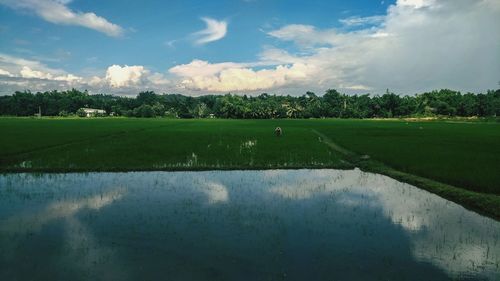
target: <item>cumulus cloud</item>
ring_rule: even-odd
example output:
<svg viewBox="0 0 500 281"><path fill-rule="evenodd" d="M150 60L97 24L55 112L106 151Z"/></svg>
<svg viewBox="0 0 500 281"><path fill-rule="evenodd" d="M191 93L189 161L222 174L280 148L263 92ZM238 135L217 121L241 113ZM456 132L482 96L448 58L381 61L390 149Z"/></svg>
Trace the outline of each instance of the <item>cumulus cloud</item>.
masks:
<svg viewBox="0 0 500 281"><path fill-rule="evenodd" d="M19 73L23 67L29 67L33 69L40 70L44 72L48 72L56 74L63 74L64 71L47 67L47 66L39 62L39 61L27 59L2 53L0 53L0 66L4 71L8 71L10 73Z"/></svg>
<svg viewBox="0 0 500 281"><path fill-rule="evenodd" d="M228 62L226 63L210 63L206 61L200 60L194 60L187 64L178 65L174 67L169 70L170 72L184 77L201 76L209 76L217 74L226 69L237 68L241 68L247 66L251 66L251 64L237 63Z"/></svg>
<svg viewBox="0 0 500 281"><path fill-rule="evenodd" d="M95 77L91 80L94 84L98 84L103 82L113 88L130 88L151 87L168 85L171 82L164 76L166 75L156 72L152 73L151 71L147 69L143 66L138 65L130 66L126 65L122 66L118 65L113 65L107 68L106 74L104 79L100 79L99 77Z"/></svg>
<svg viewBox="0 0 500 281"><path fill-rule="evenodd" d="M0 68L0 75L11 77L14 76L8 71Z"/></svg>
<svg viewBox="0 0 500 281"><path fill-rule="evenodd" d="M25 66L21 69L20 73L21 77L26 78L33 78L44 79L48 79L52 78L52 75L50 73L46 73L39 71L33 70L30 68L26 66Z"/></svg>
<svg viewBox="0 0 500 281"><path fill-rule="evenodd" d="M201 45L219 40L225 37L227 30L227 25L228 25L226 21L219 21L208 17L204 17L200 18L206 23L206 28L193 34L197 38L195 41L196 44Z"/></svg>
<svg viewBox="0 0 500 281"><path fill-rule="evenodd" d="M140 82L142 77L147 73L143 66L128 66L126 65L122 67L118 65L113 65L107 68L106 75L106 79L109 83L111 87L119 88L120 87L127 87L132 85L136 85Z"/></svg>
<svg viewBox="0 0 500 281"><path fill-rule="evenodd" d="M255 64L247 64L225 63L211 64L205 61L195 60L188 64L176 66L170 69L170 72L184 78L179 85L185 89L194 90L222 92L235 91L250 91L261 90L280 87L291 81L296 81L305 78L310 70L307 65L295 64L291 66L285 65L279 65L272 69L255 70L248 67Z"/></svg>
<svg viewBox="0 0 500 281"><path fill-rule="evenodd" d="M38 61L25 59L0 53L0 94L12 94L12 91L28 89L34 91L44 91L56 89L70 89L74 87L87 89L91 91L98 92L103 91L118 94L136 94L140 91L147 89L153 90L162 91L169 87L171 83L163 73L153 72L143 66L137 65L132 66L124 65L125 66L115 65L110 66L100 75L96 75L83 77L57 69L53 69Z"/></svg>
<svg viewBox="0 0 500 281"><path fill-rule="evenodd" d="M82 81L81 77L71 74L67 73L62 70L50 68L43 64L38 61L30 60L16 57L4 54L0 54L0 74L12 78L21 78L28 79L44 80L63 81L72 83Z"/></svg>
<svg viewBox="0 0 500 281"><path fill-rule="evenodd" d="M10 7L16 9L32 11L40 17L49 22L57 24L72 25L82 26L88 28L107 34L109 36L117 37L122 35L124 31L123 28L116 24L110 22L104 18L96 15L95 13L89 12L84 13L82 12L76 12L67 7L67 4L72 0L0 0L0 4L2 4Z"/></svg>

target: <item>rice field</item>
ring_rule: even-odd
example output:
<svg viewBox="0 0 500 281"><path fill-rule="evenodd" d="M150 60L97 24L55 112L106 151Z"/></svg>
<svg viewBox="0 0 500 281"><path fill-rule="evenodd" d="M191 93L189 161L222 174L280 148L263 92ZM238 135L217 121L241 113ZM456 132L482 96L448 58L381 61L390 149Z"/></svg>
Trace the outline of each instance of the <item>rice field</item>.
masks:
<svg viewBox="0 0 500 281"><path fill-rule="evenodd" d="M167 277L171 280L493 280L500 278L500 200L499 191L500 128L497 122L411 121L403 120L193 120L114 118L0 118L0 273L0 280L157 280ZM273 131L279 125L284 133L277 137ZM407 184L413 182L434 194ZM489 219L462 206L487 214ZM373 171L391 176L369 173Z"/></svg>
<svg viewBox="0 0 500 281"><path fill-rule="evenodd" d="M409 121L401 120L343 120L335 119L313 120L190 120L115 118L81 119L59 118L0 118L0 171L26 171L49 172L94 171L192 170L223 169L324 168L352 168L356 165L348 162L342 154L328 146L315 131L326 136L343 148L359 155L365 155L394 169L473 191L500 195L500 122ZM284 129L284 134L280 137L274 136L274 129L277 125Z"/></svg>
<svg viewBox="0 0 500 281"><path fill-rule="evenodd" d="M268 122L264 124L258 121L236 122L229 120L179 120L155 119L50 120L43 120L35 126L37 120L17 119L18 125L8 129L10 138L2 140L9 148L2 152L10 151L8 155L2 154L2 168L9 169L40 171L114 171L212 169L315 167L330 167L343 165L338 156L325 145L309 145L317 142L317 138L307 127L297 127L286 132L286 137L276 138L273 133L274 127L280 122ZM41 136L26 139L27 133ZM25 123L36 122L29 127L24 127ZM16 144L16 139L23 139L22 143ZM107 129L106 124L111 124Z"/></svg>

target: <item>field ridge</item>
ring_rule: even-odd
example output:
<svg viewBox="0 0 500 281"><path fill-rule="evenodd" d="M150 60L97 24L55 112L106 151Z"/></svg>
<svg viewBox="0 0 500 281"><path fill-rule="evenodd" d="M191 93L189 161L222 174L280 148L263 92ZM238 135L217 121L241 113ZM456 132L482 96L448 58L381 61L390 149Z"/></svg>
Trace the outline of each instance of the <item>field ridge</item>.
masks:
<svg viewBox="0 0 500 281"><path fill-rule="evenodd" d="M321 137L323 142L333 149L346 157L346 161L367 172L371 172L385 175L395 179L401 181L411 184L454 202L472 210L500 221L500 196L492 194L484 194L464 189L430 179L396 170L385 164L369 158L369 156L360 156L355 153L344 148L339 145L322 133L312 128L314 133Z"/></svg>

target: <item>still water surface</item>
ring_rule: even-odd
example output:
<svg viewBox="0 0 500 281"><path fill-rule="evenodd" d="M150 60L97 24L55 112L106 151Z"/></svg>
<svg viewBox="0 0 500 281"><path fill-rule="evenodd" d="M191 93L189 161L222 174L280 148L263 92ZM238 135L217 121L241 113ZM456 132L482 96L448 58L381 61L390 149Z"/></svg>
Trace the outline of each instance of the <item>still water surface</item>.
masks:
<svg viewBox="0 0 500 281"><path fill-rule="evenodd" d="M59 174L10 174L0 176L0 280L500 280L500 223L466 210L460 206L419 189L384 176L362 172L358 169L345 171L329 170L214 171L204 172L158 172Z"/></svg>

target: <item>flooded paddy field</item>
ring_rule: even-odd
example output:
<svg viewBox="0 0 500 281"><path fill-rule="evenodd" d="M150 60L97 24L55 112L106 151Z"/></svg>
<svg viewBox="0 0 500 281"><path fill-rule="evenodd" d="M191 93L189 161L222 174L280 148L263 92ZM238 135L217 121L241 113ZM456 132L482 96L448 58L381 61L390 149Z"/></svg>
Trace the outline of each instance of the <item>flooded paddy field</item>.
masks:
<svg viewBox="0 0 500 281"><path fill-rule="evenodd" d="M467 210L458 205L427 192L384 176L355 170L276 170L254 171L155 172L64 174L7 174L0 176L0 280L390 280L500 280L500 223Z"/></svg>

